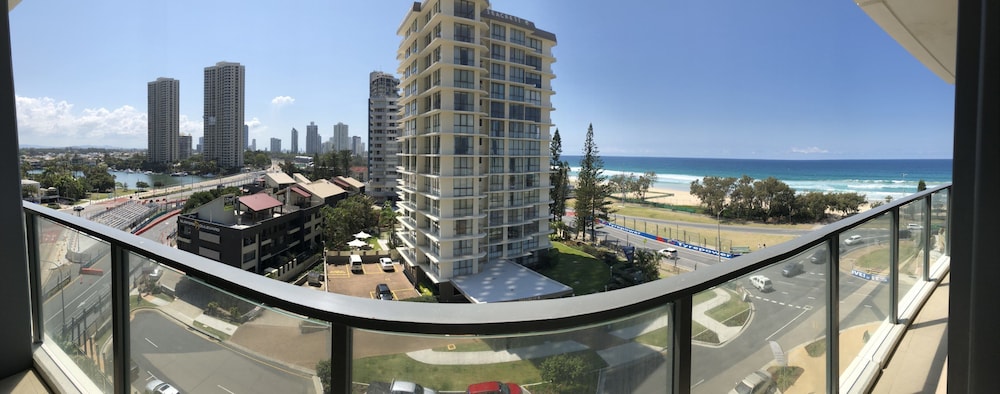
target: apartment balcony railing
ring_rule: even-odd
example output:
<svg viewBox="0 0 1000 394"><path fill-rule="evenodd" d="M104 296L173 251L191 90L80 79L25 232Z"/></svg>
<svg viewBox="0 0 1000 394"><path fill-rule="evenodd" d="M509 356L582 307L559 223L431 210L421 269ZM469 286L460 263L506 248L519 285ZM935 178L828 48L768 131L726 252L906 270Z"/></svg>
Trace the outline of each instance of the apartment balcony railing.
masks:
<svg viewBox="0 0 1000 394"><path fill-rule="evenodd" d="M802 368L802 375L791 384L800 392L863 391L865 379L873 379L898 335L901 322L912 318L949 265L950 227L950 184L909 196L825 226L792 240L692 272L610 292L547 300L477 304L389 302L322 292L291 285L34 204L24 203L29 261L33 335L41 350L35 356L58 360L47 372L69 376L53 383L74 385L62 391L127 393L145 385L148 375L169 382L187 393L223 387L233 392L315 392L314 381L327 380L333 393L356 393L370 382L407 380L442 391L461 391L472 382L469 368L489 371L492 380L511 381L511 374L557 356L578 357L588 365L585 377L572 382L525 382L544 390L560 383L577 384L575 392L708 393L728 391L738 381L757 370L787 366ZM728 305L737 311L723 323L707 316L705 302ZM781 279L781 269L805 264L807 273ZM761 292L755 286L766 287L760 276L771 277L772 292ZM170 289L171 296L147 296L153 289ZM160 267L159 286L151 286L154 265ZM466 359L495 360L472 366L464 365ZM131 364L150 374L129 374ZM317 371L327 371L323 379L316 379ZM91 265L81 271L76 261ZM464 354L475 350L491 355Z"/></svg>

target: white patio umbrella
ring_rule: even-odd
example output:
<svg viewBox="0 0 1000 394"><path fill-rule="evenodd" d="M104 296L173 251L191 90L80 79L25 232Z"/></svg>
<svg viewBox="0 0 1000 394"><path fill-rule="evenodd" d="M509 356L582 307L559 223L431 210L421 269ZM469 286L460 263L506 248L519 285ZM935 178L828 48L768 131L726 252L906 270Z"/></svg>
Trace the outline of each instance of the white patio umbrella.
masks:
<svg viewBox="0 0 1000 394"><path fill-rule="evenodd" d="M357 248L363 247L369 244L365 243L367 242L357 239L350 241L348 243L349 246Z"/></svg>
<svg viewBox="0 0 1000 394"><path fill-rule="evenodd" d="M360 239L366 239L371 237L371 235L366 233L363 231L353 235L355 236L353 237Z"/></svg>

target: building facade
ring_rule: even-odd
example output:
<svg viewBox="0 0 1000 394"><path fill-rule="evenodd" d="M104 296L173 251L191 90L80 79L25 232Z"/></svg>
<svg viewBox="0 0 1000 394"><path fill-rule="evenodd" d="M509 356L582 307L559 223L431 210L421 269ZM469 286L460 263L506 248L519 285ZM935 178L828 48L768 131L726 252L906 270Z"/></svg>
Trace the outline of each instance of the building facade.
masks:
<svg viewBox="0 0 1000 394"><path fill-rule="evenodd" d="M292 128L290 138L291 136L290 149L290 153L294 155L298 153L298 131L294 128Z"/></svg>
<svg viewBox="0 0 1000 394"><path fill-rule="evenodd" d="M401 238L406 246L401 254L410 267L417 267L438 286L442 296L456 295L449 279L481 272L489 262L503 260L531 266L550 247L548 217L550 119L552 88L555 35L535 27L534 22L492 10L486 0L429 0L413 5L396 31L402 38L398 51L401 97L399 101L401 120L399 179Z"/></svg>
<svg viewBox="0 0 1000 394"><path fill-rule="evenodd" d="M331 140L333 143L333 150L338 152L344 150L350 150L350 140L348 134L348 125L338 122L333 129L333 136Z"/></svg>
<svg viewBox="0 0 1000 394"><path fill-rule="evenodd" d="M369 115L368 134L368 178L370 182L368 194L379 204L387 200L398 200L396 190L398 174L395 167L399 165L399 145L397 141L399 134L398 119L399 79L388 73L375 71L370 74L370 94L368 104Z"/></svg>
<svg viewBox="0 0 1000 394"><path fill-rule="evenodd" d="M245 143L245 148L249 148L250 147L249 130L249 126L245 124L243 126L243 136Z"/></svg>
<svg viewBox="0 0 1000 394"><path fill-rule="evenodd" d="M245 136L244 112L245 102L245 67L239 63L219 62L215 66L205 67L204 72L204 134L205 140L203 145L205 160L215 160L221 168L238 168L244 166Z"/></svg>
<svg viewBox="0 0 1000 394"><path fill-rule="evenodd" d="M180 135L178 139L178 160L185 160L191 157L192 153L192 135Z"/></svg>
<svg viewBox="0 0 1000 394"><path fill-rule="evenodd" d="M365 144L360 136L351 136L350 152L354 155L359 156L363 154L365 150Z"/></svg>
<svg viewBox="0 0 1000 394"><path fill-rule="evenodd" d="M161 77L147 84L147 108L148 158L149 162L169 164L179 160L178 144L179 132L179 80Z"/></svg>
<svg viewBox="0 0 1000 394"><path fill-rule="evenodd" d="M281 139L275 138L270 138L270 152L275 153L280 153L281 151Z"/></svg>
<svg viewBox="0 0 1000 394"><path fill-rule="evenodd" d="M321 153L322 145L322 140L318 132L318 126L313 122L307 125L306 148L305 154L312 155Z"/></svg>

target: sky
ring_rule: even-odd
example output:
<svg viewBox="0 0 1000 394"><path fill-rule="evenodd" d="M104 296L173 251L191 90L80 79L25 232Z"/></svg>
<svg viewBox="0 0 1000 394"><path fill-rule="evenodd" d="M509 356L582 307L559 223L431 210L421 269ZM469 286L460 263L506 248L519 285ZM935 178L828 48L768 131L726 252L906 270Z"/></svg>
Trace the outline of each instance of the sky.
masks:
<svg viewBox="0 0 1000 394"><path fill-rule="evenodd" d="M935 76L876 25L853 1L746 0L657 1L493 0L491 8L529 20L557 37L552 121L559 130L565 155L580 155L588 126L592 124L599 153L605 156L816 159L951 158L954 87ZM246 66L245 119L259 149L268 149L270 137L280 138L288 150L291 128L299 130L299 149L305 148L305 126L315 121L324 140L330 139L337 121L349 125L349 135L367 137L368 74L376 69L396 73L397 30L412 0L255 2L237 1L105 1L25 0L10 13L11 34L20 144L53 147L85 145L146 148L146 84L160 76L180 79L181 132L191 134L195 143L202 134L203 69L220 61L238 62Z"/></svg>

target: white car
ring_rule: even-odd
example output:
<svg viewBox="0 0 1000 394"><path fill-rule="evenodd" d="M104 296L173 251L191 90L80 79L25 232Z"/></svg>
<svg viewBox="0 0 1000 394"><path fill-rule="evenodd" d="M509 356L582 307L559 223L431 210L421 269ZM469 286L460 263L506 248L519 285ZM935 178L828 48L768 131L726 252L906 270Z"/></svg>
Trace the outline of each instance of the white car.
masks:
<svg viewBox="0 0 1000 394"><path fill-rule="evenodd" d="M678 254L676 249L674 248L665 248L667 249L662 249L658 251L659 254L664 257L668 259L676 259L678 258Z"/></svg>
<svg viewBox="0 0 1000 394"><path fill-rule="evenodd" d="M754 275L749 278L751 285L759 290L763 292L768 291L772 289L772 284L769 278L765 276L761 275Z"/></svg>
<svg viewBox="0 0 1000 394"><path fill-rule="evenodd" d="M169 384L157 379L148 382L145 388L145 394L179 394L180 392L175 388Z"/></svg>
<svg viewBox="0 0 1000 394"><path fill-rule="evenodd" d="M393 262L390 258L386 257L383 257L379 259L379 263L383 271L392 271L394 270L394 266Z"/></svg>
<svg viewBox="0 0 1000 394"><path fill-rule="evenodd" d="M436 394L436 391L431 389L425 388L420 385L413 382L403 381L393 381L390 387L390 393L395 394Z"/></svg>
<svg viewBox="0 0 1000 394"><path fill-rule="evenodd" d="M859 235L853 235L845 240L844 239L844 244L848 245L852 245L857 244L862 242L862 237Z"/></svg>

